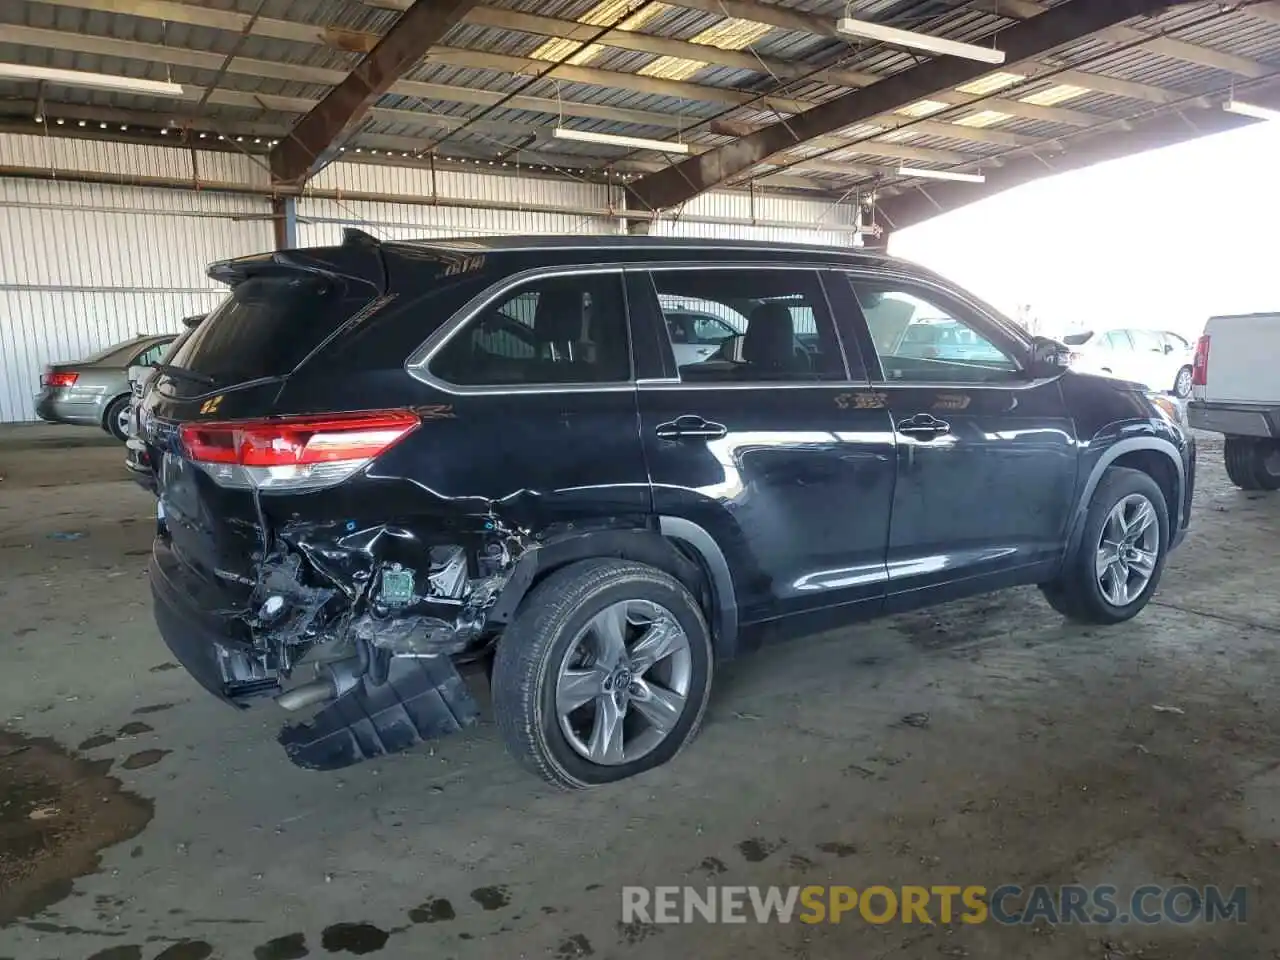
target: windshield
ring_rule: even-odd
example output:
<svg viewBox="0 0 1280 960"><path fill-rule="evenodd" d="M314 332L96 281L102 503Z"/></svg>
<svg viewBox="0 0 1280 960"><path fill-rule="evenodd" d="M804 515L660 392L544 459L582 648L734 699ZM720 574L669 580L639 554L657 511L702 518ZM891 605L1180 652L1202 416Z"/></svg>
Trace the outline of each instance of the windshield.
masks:
<svg viewBox="0 0 1280 960"><path fill-rule="evenodd" d="M308 275L253 277L237 285L229 297L192 331L183 344L166 359L169 364L208 376L225 384L288 374L337 328L368 302L368 296L350 296L341 283Z"/></svg>

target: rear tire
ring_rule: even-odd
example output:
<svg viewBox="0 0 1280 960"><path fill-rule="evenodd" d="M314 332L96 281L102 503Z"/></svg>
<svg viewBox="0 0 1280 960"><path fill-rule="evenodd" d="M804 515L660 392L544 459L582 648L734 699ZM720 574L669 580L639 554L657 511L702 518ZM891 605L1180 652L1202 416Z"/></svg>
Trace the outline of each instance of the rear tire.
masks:
<svg viewBox="0 0 1280 960"><path fill-rule="evenodd" d="M576 562L552 573L528 595L497 644L491 693L498 727L508 750L527 768L558 787L576 789L622 780L668 762L695 736L704 714L712 678L712 646L706 620L696 600L682 584L661 570L633 562L601 559ZM608 636L622 636L622 647L611 658ZM591 692L578 695L577 683L589 684ZM604 732L617 729L617 741Z"/></svg>
<svg viewBox="0 0 1280 960"><path fill-rule="evenodd" d="M1229 479L1240 489L1252 491L1257 490L1275 491L1280 488L1280 441L1247 437L1227 437L1224 446L1224 462Z"/></svg>
<svg viewBox="0 0 1280 960"><path fill-rule="evenodd" d="M1066 559L1059 579L1040 587L1052 609L1074 622L1098 625L1121 623L1137 615L1147 604L1157 588L1167 554L1170 528L1164 496L1158 484L1146 472L1113 466L1106 471L1090 501L1081 538L1072 555ZM1127 531L1136 531L1130 544ZM1102 564L1104 552L1111 560Z"/></svg>
<svg viewBox="0 0 1280 960"><path fill-rule="evenodd" d="M131 398L130 394L117 398L108 406L104 419L103 426L105 430L121 442L125 442L128 438L127 423L127 417Z"/></svg>
<svg viewBox="0 0 1280 960"><path fill-rule="evenodd" d="M1191 366L1184 366L1179 371L1175 378L1172 390L1172 394L1179 399L1186 399L1191 395L1193 384L1193 374Z"/></svg>

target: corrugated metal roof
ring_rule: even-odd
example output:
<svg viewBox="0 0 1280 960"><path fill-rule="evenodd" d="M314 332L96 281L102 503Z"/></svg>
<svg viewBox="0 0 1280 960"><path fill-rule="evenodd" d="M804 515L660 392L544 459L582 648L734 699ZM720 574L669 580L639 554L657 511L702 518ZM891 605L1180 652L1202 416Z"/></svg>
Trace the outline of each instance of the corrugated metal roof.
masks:
<svg viewBox="0 0 1280 960"><path fill-rule="evenodd" d="M955 0L860 0L851 12L847 0L802 0L770 4L783 11L816 17L813 31L770 27L743 54L789 65L791 80L779 82L765 63L720 62L715 46L692 68L677 86L653 85L655 93L617 87L609 74L644 75L659 53L606 44L581 65L597 72L600 83L569 82L551 77L528 81L554 64L532 59L548 36L462 22L442 42L451 49L530 60L509 71L428 58L407 73L406 80L436 85L439 96L419 98L394 90L377 101L382 111L366 119L349 139L354 147L365 137L431 142L443 136L451 149L496 157L531 136L538 139L522 151L593 162L634 155L632 150L548 140L549 129L561 121L578 129L670 139L676 136L708 146L728 141L710 133L705 123L715 117L753 125L773 123L780 117L763 99L736 105L733 94L820 103L848 92L823 74L804 80L803 72L840 69L888 76L917 64L917 56L901 50L831 35L828 25L847 13L969 42L986 43L1014 22L987 10L966 8ZM235 30L174 22L41 0L11 0L0 5L0 23L59 33L68 43L0 41L0 60L178 82L197 92L217 80L218 94L203 107L203 119L220 129L247 124L289 126L307 102L320 100L330 88L325 74L287 77L288 68L346 73L360 56L322 41L322 29L293 36L288 25L382 34L400 14L356 0L206 0L198 9L285 22L246 36ZM1041 60L1052 66L1163 89L1175 98L1222 94L1243 77L1162 51L1093 36L1068 44ZM1181 5L1158 16L1133 21L1138 29L1258 62L1260 69L1280 74L1280 25L1239 11L1221 12L1208 5ZM191 117L194 101L49 86L45 93L47 110L101 108L147 118ZM666 3L637 29L645 36L690 41L726 19L718 13ZM1099 122L1148 114L1161 105L1117 91L1089 90L1054 105L1071 115L1097 115ZM980 159L1002 155L1019 147L914 130L908 125L892 139L897 144ZM1071 137L1080 124L1010 116L990 118L988 130L1044 141ZM599 0L490 0L488 6L567 20L582 18ZM991 95L1014 101L1060 83L1049 75ZM923 119L949 123L991 108L980 101L971 106L945 108ZM0 105L34 97L34 85L0 80ZM290 111L253 105L253 95L304 100ZM806 178L844 184L851 175L805 170ZM144 60L120 42L154 45L156 53ZM586 112L616 109L618 116L574 116L573 103ZM469 100L493 101L519 91L516 107ZM459 133L444 118L478 121ZM851 148L864 158L878 156L870 143ZM221 58L234 53L237 60L218 78ZM546 110L526 110L533 98L545 102ZM82 52L63 48L77 45L102 51Z"/></svg>

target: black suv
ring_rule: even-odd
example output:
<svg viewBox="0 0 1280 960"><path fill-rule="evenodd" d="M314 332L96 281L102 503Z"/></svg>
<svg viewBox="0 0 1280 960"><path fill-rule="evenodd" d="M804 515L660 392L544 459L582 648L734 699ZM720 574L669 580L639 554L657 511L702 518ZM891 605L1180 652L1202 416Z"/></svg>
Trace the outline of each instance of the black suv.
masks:
<svg viewBox="0 0 1280 960"><path fill-rule="evenodd" d="M1144 608L1189 520L1195 453L1176 406L1132 384L1069 372L1061 345L1030 336L972 297L922 268L864 251L723 241L550 237L383 243L351 230L340 247L282 251L213 265L209 272L233 291L168 361L142 402L142 430L159 491L158 528L150 570L158 627L175 655L210 693L240 706L264 697L308 716L281 729L280 740L296 764L330 770L473 723L478 711L458 668L488 668L497 723L511 752L548 780L574 788L620 779L668 761L694 734L708 702L715 660L733 657L768 637L796 635L1009 586L1037 583L1054 610L1082 623L1120 623ZM672 324L695 315L722 339L683 353L672 344Z"/></svg>

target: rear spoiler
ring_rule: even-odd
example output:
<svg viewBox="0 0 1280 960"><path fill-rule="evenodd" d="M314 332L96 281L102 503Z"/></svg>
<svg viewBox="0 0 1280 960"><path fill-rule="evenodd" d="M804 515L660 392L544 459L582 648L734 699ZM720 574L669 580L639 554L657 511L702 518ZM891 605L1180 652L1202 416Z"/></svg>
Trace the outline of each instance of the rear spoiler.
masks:
<svg viewBox="0 0 1280 960"><path fill-rule="evenodd" d="M387 269L380 241L362 231L348 227L344 232L342 245L337 247L300 248L253 255L212 263L206 272L211 278L233 287L253 277L290 274L300 272L333 279L366 284L374 288L378 296L385 294L387 286Z"/></svg>

